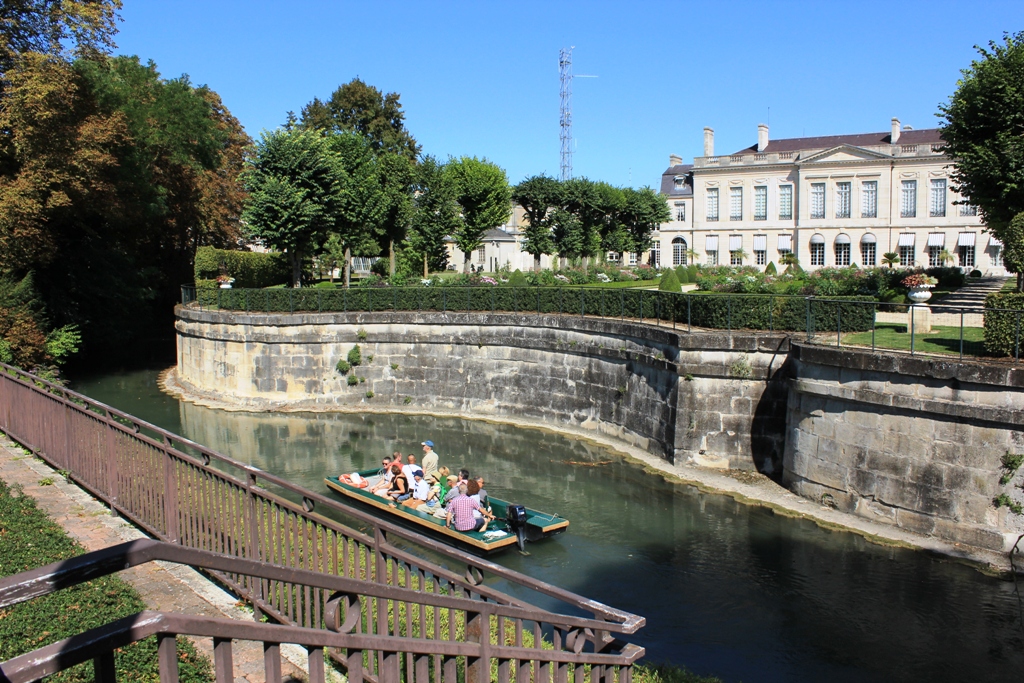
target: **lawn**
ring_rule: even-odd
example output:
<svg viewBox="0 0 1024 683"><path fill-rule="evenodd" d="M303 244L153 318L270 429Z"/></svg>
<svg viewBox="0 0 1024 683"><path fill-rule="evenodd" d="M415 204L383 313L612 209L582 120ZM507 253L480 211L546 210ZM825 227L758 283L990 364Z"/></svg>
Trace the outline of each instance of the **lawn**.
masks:
<svg viewBox="0 0 1024 683"><path fill-rule="evenodd" d="M918 332L914 333L914 351L919 353L952 354L959 355L961 328L952 326L933 326L931 333L925 334ZM874 345L879 348L884 348L909 351L911 347L911 338L906 325L894 323L878 323L874 335ZM984 344L984 329L975 327L964 327L963 332L963 354L972 356L985 355ZM872 346L872 331L843 334L843 343L847 345Z"/></svg>

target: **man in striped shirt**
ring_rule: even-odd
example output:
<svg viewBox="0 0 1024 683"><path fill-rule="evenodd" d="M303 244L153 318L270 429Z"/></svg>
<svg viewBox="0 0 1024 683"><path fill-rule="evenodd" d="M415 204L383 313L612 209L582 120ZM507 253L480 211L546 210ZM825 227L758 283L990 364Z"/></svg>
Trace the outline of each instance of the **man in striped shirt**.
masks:
<svg viewBox="0 0 1024 683"><path fill-rule="evenodd" d="M450 502L447 508L446 526L450 527L454 524L454 528L459 532L485 531L488 522L486 518L474 519L473 510L481 510L478 502L466 495L467 488L465 484L459 484L459 495Z"/></svg>

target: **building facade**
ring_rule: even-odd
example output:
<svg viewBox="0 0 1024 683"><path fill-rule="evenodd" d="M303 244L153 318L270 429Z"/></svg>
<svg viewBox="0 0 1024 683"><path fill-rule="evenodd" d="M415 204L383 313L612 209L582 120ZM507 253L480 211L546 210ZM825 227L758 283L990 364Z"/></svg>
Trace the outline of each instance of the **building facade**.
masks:
<svg viewBox="0 0 1024 683"><path fill-rule="evenodd" d="M778 265L787 254L794 255L804 269L853 265L880 266L886 253L898 254L901 267L950 265L1002 276L1001 244L986 232L976 210L951 189L951 160L943 152L939 129L911 130L894 118L888 132L770 140L768 126L759 124L756 144L724 157L714 155L714 130L704 128L704 155L687 166L674 154L662 178L661 191L666 195L673 220L661 226L649 259L652 264L676 265L694 262L712 265L751 265L764 269L769 262Z"/></svg>

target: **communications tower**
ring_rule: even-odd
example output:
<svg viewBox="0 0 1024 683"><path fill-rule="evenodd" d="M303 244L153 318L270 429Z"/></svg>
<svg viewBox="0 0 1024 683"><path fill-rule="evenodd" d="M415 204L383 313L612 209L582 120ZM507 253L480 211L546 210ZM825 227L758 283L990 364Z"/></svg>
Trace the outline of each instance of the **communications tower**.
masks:
<svg viewBox="0 0 1024 683"><path fill-rule="evenodd" d="M572 114L571 107L572 85L572 51L575 46L571 46L567 49L560 49L559 60L560 88L560 138L561 148L560 171L560 180L565 181L572 178Z"/></svg>

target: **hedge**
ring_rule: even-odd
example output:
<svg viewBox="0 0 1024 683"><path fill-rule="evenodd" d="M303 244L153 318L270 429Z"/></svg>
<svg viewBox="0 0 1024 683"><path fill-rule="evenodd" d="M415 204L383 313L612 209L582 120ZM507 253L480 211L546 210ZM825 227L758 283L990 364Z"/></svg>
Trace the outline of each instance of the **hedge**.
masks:
<svg viewBox="0 0 1024 683"><path fill-rule="evenodd" d="M205 246L198 248L195 259L194 272L197 285L204 281L214 281L223 272L235 279L234 286L240 288L261 288L290 282L291 271L287 256L281 253L261 253L245 251L223 250Z"/></svg>
<svg viewBox="0 0 1024 683"><path fill-rule="evenodd" d="M989 353L999 356L1018 356L1020 351L1017 345L1024 345L1024 336L1019 328L1024 322L1024 293L1012 292L990 294L986 297L984 319L984 346ZM989 310L991 309L1010 309L1008 310Z"/></svg>
<svg viewBox="0 0 1024 683"><path fill-rule="evenodd" d="M666 322L715 329L741 329L807 332L809 323L811 333L868 331L873 328L875 303L871 297L853 296L824 299L765 295L715 294L690 295L661 291L575 287L375 287L329 290L314 288L292 289L198 289L197 294L202 306L233 310L272 312L378 311L513 312L531 312L661 320Z"/></svg>
<svg viewBox="0 0 1024 683"><path fill-rule="evenodd" d="M147 609L146 605L134 588L117 576L105 576L0 610L0 662ZM33 499L0 480L0 528L4 551L0 555L0 576L7 576L83 554L83 548L36 506ZM159 681L156 640L154 636L115 650L115 668L118 681ZM213 680L211 663L186 638L179 638L177 643L180 683L205 683ZM45 680L55 683L79 683L94 680L92 661L72 667Z"/></svg>

